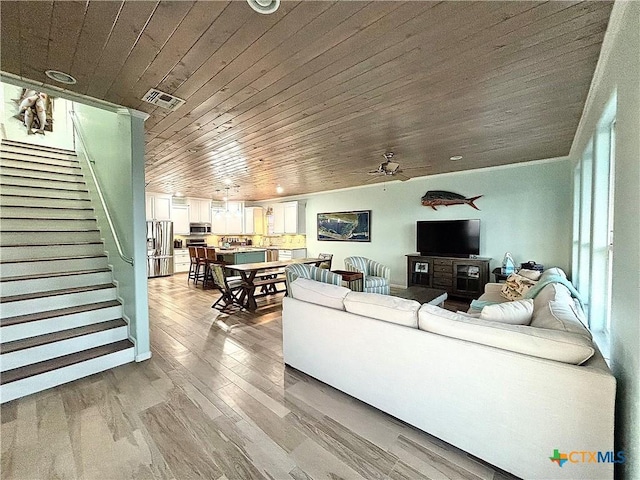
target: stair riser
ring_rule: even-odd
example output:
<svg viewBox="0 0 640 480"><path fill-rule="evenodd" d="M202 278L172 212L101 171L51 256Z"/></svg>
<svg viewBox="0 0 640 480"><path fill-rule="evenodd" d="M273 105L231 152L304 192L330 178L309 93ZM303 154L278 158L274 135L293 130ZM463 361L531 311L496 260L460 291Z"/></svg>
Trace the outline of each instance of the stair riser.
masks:
<svg viewBox="0 0 640 480"><path fill-rule="evenodd" d="M30 160L33 159L40 159L45 162L53 162L62 160L68 162L77 162L78 158L76 155L62 153L58 153L53 151L38 150L3 144L0 149L3 158L9 156L16 158L18 157Z"/></svg>
<svg viewBox="0 0 640 480"><path fill-rule="evenodd" d="M15 206L3 206L0 210L3 219L8 218L49 218L72 219L90 219L95 218L95 213L93 209L85 210L48 208Z"/></svg>
<svg viewBox="0 0 640 480"><path fill-rule="evenodd" d="M0 328L0 336L3 342L9 342L51 333L94 324L106 321L117 319L122 317L122 305L116 306L68 315L64 315L56 317L13 325Z"/></svg>
<svg viewBox="0 0 640 480"><path fill-rule="evenodd" d="M37 170L25 170L20 168L6 167L0 168L0 174L15 176L36 180L36 179L43 180L77 182L83 182L84 180L80 172L76 172L72 175L69 175L61 173Z"/></svg>
<svg viewBox="0 0 640 480"><path fill-rule="evenodd" d="M0 208L7 208L7 205L11 206L32 207L77 208L91 208L91 202L87 200L51 198L32 196L18 196L8 195L0 195Z"/></svg>
<svg viewBox="0 0 640 480"><path fill-rule="evenodd" d="M0 247L0 258L4 261L32 259L40 259L66 257L74 256L95 255L99 255L104 254L104 245L100 243L98 244L59 245L53 245L32 247L28 246L14 247Z"/></svg>
<svg viewBox="0 0 640 480"><path fill-rule="evenodd" d="M86 184L81 181L68 181L68 182L50 179L32 178L21 176L10 176L5 174L0 178L0 182L3 186L3 192L5 184L22 186L26 186L52 188L67 190L86 190Z"/></svg>
<svg viewBox="0 0 640 480"><path fill-rule="evenodd" d="M116 287L92 291L57 295L41 298L3 303L1 307L1 317L6 318L15 316L65 308L112 300L116 300Z"/></svg>
<svg viewBox="0 0 640 480"><path fill-rule="evenodd" d="M128 363L135 361L134 347L124 350L59 369L13 382L0 386L0 398L3 403L63 384L81 378Z"/></svg>
<svg viewBox="0 0 640 480"><path fill-rule="evenodd" d="M85 241L94 242L101 241L101 239L99 231L89 231L85 232L79 231L65 231L63 232L50 232L46 233L46 241L52 243L58 243L67 241L70 239L81 242ZM43 242L43 236L38 233L28 232L2 232L1 238L2 246L38 244Z"/></svg>
<svg viewBox="0 0 640 480"><path fill-rule="evenodd" d="M23 230L40 231L44 234L39 236L41 240L46 238L44 232L48 230L93 230L97 229L97 224L96 220L84 219L36 219L28 218L24 219L12 218L2 218L2 230L17 231Z"/></svg>
<svg viewBox="0 0 640 480"><path fill-rule="evenodd" d="M45 292L67 288L72 288L93 285L105 284L112 282L112 275L110 271L105 272L92 273L77 275L71 275L59 277L31 279L32 280L7 281L0 283L0 288L3 296L10 296L27 294Z"/></svg>
<svg viewBox="0 0 640 480"><path fill-rule="evenodd" d="M26 159L24 160L20 159L8 158L3 155L2 159L0 159L0 167L5 168L15 168L33 171L49 172L63 174L81 175L82 173L78 164L74 162L66 162L66 165L58 165L41 162L36 159Z"/></svg>
<svg viewBox="0 0 640 480"><path fill-rule="evenodd" d="M0 365L1 371L5 371L35 363L52 359L58 357L62 351L65 355L127 339L128 335L127 326L123 326L118 328L113 328L109 330L98 332L49 344L0 355Z"/></svg>
<svg viewBox="0 0 640 480"><path fill-rule="evenodd" d="M28 262L20 263L8 263L0 264L0 276L5 277L11 277L29 275L76 271L107 268L107 256L100 256L100 257L57 260Z"/></svg>

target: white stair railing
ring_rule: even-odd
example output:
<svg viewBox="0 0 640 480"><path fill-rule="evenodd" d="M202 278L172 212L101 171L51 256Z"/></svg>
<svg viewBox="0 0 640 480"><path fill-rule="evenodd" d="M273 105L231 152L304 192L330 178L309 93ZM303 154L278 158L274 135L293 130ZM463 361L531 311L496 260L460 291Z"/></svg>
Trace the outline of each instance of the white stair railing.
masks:
<svg viewBox="0 0 640 480"><path fill-rule="evenodd" d="M133 258L125 255L111 217L108 207L106 203L92 165L86 143L80 130L77 120L75 112L70 111L73 128L77 138L80 140L84 150L86 163L90 172L106 217L120 257L123 261L133 266L134 262Z"/></svg>

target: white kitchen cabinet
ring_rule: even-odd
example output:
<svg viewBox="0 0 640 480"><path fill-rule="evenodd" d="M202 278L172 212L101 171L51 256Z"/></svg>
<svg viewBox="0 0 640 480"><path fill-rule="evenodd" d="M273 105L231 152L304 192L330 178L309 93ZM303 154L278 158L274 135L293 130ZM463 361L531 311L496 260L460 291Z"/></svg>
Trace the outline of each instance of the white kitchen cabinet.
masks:
<svg viewBox="0 0 640 480"><path fill-rule="evenodd" d="M188 198L189 212L189 223L211 223L211 203L208 199L204 199Z"/></svg>
<svg viewBox="0 0 640 480"><path fill-rule="evenodd" d="M288 260L302 258L306 258L307 254L306 248L297 248L293 249L278 249L278 260Z"/></svg>
<svg viewBox="0 0 640 480"><path fill-rule="evenodd" d="M190 260L189 253L188 249L174 249L174 273L188 272L190 265Z"/></svg>
<svg viewBox="0 0 640 480"><path fill-rule="evenodd" d="M306 205L304 202L293 201L268 205L271 214L267 216L267 227L268 234L306 234Z"/></svg>
<svg viewBox="0 0 640 480"><path fill-rule="evenodd" d="M185 206L171 206L171 219L173 222L173 229L174 235L189 235L190 231L190 225L189 227L190 220L189 215L190 211L189 207Z"/></svg>
<svg viewBox="0 0 640 480"><path fill-rule="evenodd" d="M146 207L146 216L147 220L171 220L171 195L154 193L145 193Z"/></svg>
<svg viewBox="0 0 640 480"><path fill-rule="evenodd" d="M285 234L285 208L283 203L279 203L271 206L273 214L273 231L270 233L277 234Z"/></svg>
<svg viewBox="0 0 640 480"><path fill-rule="evenodd" d="M261 207L245 207L244 212L244 229L243 233L249 235L261 235L264 233L263 208Z"/></svg>
<svg viewBox="0 0 640 480"><path fill-rule="evenodd" d="M244 202L227 202L227 204L214 204L214 205L211 211L212 216L211 220L212 230L212 234L219 235L225 235L234 234L239 235L243 234L244 223L243 210Z"/></svg>

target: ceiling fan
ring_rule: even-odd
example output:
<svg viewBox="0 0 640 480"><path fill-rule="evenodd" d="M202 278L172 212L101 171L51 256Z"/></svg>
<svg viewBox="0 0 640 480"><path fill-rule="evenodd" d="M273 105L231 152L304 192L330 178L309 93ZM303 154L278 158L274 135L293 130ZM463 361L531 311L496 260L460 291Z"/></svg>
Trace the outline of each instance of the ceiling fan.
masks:
<svg viewBox="0 0 640 480"><path fill-rule="evenodd" d="M392 161L394 154L393 152L387 152L383 154L385 161L380 164L377 169L368 172L369 175L380 176L392 176L396 177L402 181L410 180L408 176L402 175L403 170L400 169L400 164L396 162Z"/></svg>

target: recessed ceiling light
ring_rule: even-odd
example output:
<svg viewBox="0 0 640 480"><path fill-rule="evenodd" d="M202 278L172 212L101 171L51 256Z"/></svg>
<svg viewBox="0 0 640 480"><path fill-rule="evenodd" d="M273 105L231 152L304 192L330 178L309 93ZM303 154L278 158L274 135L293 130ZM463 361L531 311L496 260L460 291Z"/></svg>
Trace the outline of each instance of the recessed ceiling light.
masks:
<svg viewBox="0 0 640 480"><path fill-rule="evenodd" d="M279 184L276 188L276 192L279 194L283 193L284 189Z"/></svg>
<svg viewBox="0 0 640 480"><path fill-rule="evenodd" d="M456 156L451 156L450 159L452 161L457 161L462 159L464 157L460 155L454 155Z"/></svg>
<svg viewBox="0 0 640 480"><path fill-rule="evenodd" d="M181 192L177 192L173 195L175 196L178 197L182 197L185 195Z"/></svg>
<svg viewBox="0 0 640 480"><path fill-rule="evenodd" d="M66 73L54 70L45 71L46 76L55 81L66 84L76 84L77 82L75 78L70 75Z"/></svg>
<svg viewBox="0 0 640 480"><path fill-rule="evenodd" d="M259 13L264 14L270 14L276 11L280 4L280 0L247 0L248 3L253 10Z"/></svg>

